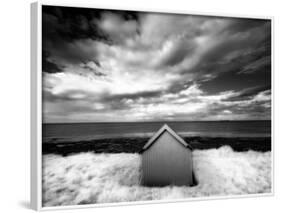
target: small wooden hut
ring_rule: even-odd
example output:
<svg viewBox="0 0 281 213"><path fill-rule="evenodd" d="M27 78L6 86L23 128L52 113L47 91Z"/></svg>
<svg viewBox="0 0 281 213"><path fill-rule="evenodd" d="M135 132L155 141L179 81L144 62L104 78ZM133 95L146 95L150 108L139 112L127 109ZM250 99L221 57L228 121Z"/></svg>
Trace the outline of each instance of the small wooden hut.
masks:
<svg viewBox="0 0 281 213"><path fill-rule="evenodd" d="M142 150L142 174L141 181L142 185L149 186L182 185L191 186L195 184L195 181L193 173L192 152L191 146L187 143L175 132L167 125L165 124L144 146Z"/></svg>

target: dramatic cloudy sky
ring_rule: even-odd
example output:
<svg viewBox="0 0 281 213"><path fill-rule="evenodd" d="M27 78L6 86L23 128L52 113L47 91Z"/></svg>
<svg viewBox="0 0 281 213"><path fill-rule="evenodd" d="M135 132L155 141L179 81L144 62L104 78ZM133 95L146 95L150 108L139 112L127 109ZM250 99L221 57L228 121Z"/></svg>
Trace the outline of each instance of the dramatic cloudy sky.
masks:
<svg viewBox="0 0 281 213"><path fill-rule="evenodd" d="M270 119L271 109L271 23L267 20L230 18L184 15L132 12L43 6L43 46L42 59L43 81L43 116L44 122L81 122L126 121L179 120L233 120Z"/></svg>

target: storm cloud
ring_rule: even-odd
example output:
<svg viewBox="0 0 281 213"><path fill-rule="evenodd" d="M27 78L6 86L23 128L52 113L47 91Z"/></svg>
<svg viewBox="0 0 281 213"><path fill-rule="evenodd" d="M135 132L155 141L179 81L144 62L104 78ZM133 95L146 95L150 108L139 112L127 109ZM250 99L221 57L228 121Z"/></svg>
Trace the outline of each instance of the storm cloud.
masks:
<svg viewBox="0 0 281 213"><path fill-rule="evenodd" d="M271 20L170 14L155 13L49 6L43 6L42 25L42 37L43 105L43 116L44 122L76 122L127 121L180 120L233 120L270 119L271 113Z"/></svg>

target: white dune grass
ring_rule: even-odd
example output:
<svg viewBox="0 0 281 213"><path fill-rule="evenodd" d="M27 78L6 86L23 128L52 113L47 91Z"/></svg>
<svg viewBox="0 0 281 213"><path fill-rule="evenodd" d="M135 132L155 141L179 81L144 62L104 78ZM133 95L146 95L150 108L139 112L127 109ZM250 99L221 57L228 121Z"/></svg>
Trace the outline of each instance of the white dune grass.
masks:
<svg viewBox="0 0 281 213"><path fill-rule="evenodd" d="M139 184L141 164L141 156L138 154L106 154L84 153L76 154L65 157L58 155L43 155L43 206L52 206L103 203L152 200L177 199L196 197L236 195L263 193L271 192L271 152L264 152L266 153L252 151L244 152L234 152L229 146L225 146L218 149L198 150L193 150L193 157L195 174L198 181L198 185L193 187L179 187L175 186L159 187L144 187Z"/></svg>

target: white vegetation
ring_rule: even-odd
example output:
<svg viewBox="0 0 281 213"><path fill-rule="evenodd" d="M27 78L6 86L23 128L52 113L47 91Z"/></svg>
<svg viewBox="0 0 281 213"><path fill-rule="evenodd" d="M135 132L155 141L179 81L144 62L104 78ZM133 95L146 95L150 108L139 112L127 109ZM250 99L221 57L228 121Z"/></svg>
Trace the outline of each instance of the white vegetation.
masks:
<svg viewBox="0 0 281 213"><path fill-rule="evenodd" d="M199 183L196 187L179 187L175 186L159 187L144 187L139 184L141 164L141 156L138 154L106 154L82 153L64 157L52 154L43 156L43 206L49 206L104 203L134 201L171 199L178 199L194 197L237 195L271 192L271 152L264 152L266 153L252 151L244 152L234 152L229 146L225 146L218 149L200 150L195 150L193 154L195 174Z"/></svg>

